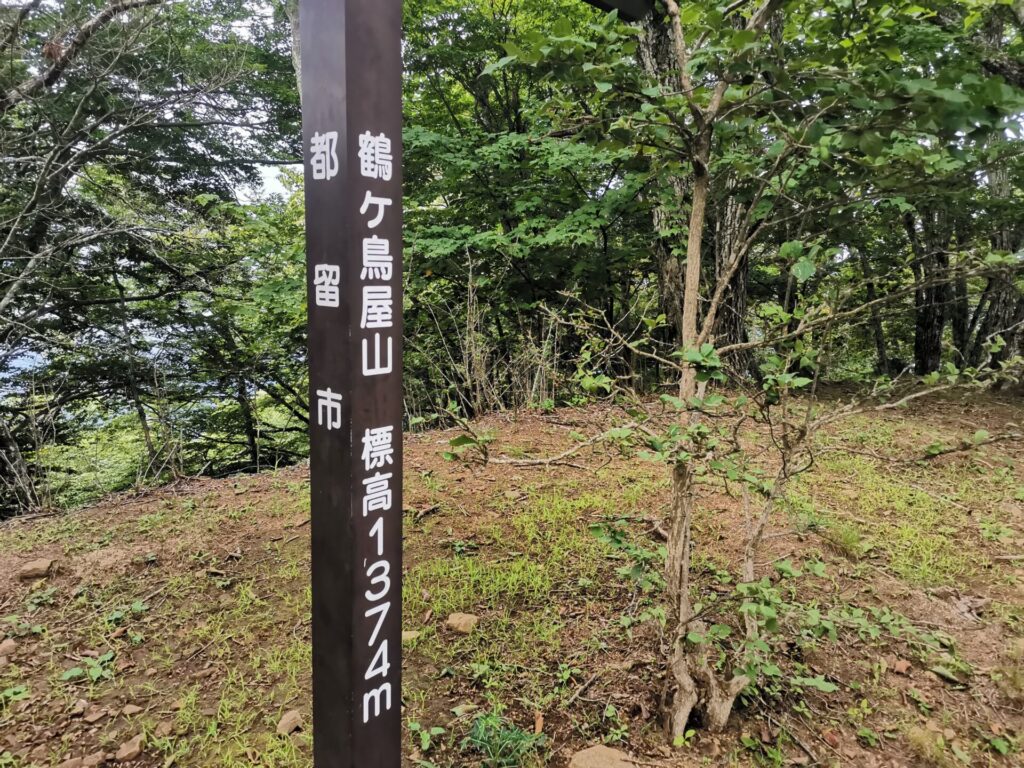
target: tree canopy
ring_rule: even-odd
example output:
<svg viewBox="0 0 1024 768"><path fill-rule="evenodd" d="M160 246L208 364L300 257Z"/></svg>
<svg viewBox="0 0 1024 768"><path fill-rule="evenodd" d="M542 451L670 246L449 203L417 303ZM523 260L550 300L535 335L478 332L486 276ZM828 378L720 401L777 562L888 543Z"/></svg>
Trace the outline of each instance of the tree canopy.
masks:
<svg viewBox="0 0 1024 768"><path fill-rule="evenodd" d="M411 425L498 409L577 402L606 393L613 378L652 394L676 383L664 360L710 343L734 382L761 382L767 354L829 334L829 348L799 363L829 381L862 383L997 366L1019 352L1022 327L1024 6L1013 2L661 2L644 22L633 25L574 0L409 0L405 5L406 402ZM298 93L291 49L293 3L253 7L234 0L94 0L54 5L34 0L2 8L0 105L0 505L6 512L83 502L107 490L201 472L218 474L297 461L306 453L305 305ZM103 456L103 444L129 446L117 460Z"/></svg>

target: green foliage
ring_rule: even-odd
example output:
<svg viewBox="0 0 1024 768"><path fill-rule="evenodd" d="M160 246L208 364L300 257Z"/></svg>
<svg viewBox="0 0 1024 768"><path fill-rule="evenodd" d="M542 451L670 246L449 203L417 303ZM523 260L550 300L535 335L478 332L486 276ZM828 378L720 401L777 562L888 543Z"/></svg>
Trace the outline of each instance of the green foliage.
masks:
<svg viewBox="0 0 1024 768"><path fill-rule="evenodd" d="M628 520L621 519L606 523L595 523L590 526L591 534L600 542L618 554L617 556L630 561L627 565L619 567L616 572L628 583L633 583L644 593L659 592L664 589L665 583L663 575L666 553L664 545L652 550L636 543L630 533Z"/></svg>
<svg viewBox="0 0 1024 768"><path fill-rule="evenodd" d="M16 685L0 691L0 713L4 712L10 704L28 699L30 695L28 687L24 685Z"/></svg>
<svg viewBox="0 0 1024 768"><path fill-rule="evenodd" d="M407 726L410 732L418 743L420 751L425 754L430 751L437 738L445 734L445 729L437 726L427 728L416 721L409 721Z"/></svg>
<svg viewBox="0 0 1024 768"><path fill-rule="evenodd" d="M711 385L755 378L768 402L810 391L813 380L851 379L871 387L913 365L930 385L1001 371L1009 381L1021 336L1011 317L1021 286L1020 188L1021 35L1005 3L960 2L938 11L913 4L845 6L785 2L765 35L746 27L752 10L694 1L681 7L691 92L675 87L675 62L645 58L640 29L574 0L504 4L417 0L404 4L406 392L411 427L454 404L467 417L499 407L550 407L621 395L623 386L659 395L680 361ZM298 100L282 8L255 16L239 1L190 2L122 15L89 42L69 75L0 114L0 139L5 158L0 218L14 223L0 241L0 290L17 285L17 295L0 322L0 411L36 487L25 492L4 475L0 508L74 507L113 491L196 473L223 474L293 463L306 455L305 258L301 175L283 171L270 194L253 189L267 165L299 159ZM718 102L706 147L710 192L699 293L708 304L729 261L728 244L746 244L715 324L692 349L681 343L669 288L684 266L689 219L698 120ZM3 93L44 65L49 16L31 12L14 32ZM73 135L81 153L41 206L31 204L40 158L72 150L60 137ZM666 435L650 456L669 463L688 458L681 435ZM61 6L59 28L74 31L98 4ZM663 400L671 408L722 409L721 393L711 392L697 404ZM448 453L484 457L487 445L474 437ZM25 283L12 278L30 254L39 254ZM654 19L660 48L670 52L667 26ZM914 250L929 242L943 258L923 258ZM138 55L122 56L120 45L135 35ZM926 335L929 312L939 319L939 334ZM144 102L166 105L152 114L135 109ZM877 317L862 307L874 295Z"/></svg>
<svg viewBox="0 0 1024 768"><path fill-rule="evenodd" d="M83 660L84 666L74 667L67 670L60 677L61 681L72 683L82 681L92 683L113 679L114 671L112 664L116 655L114 651L108 651L103 654L94 658L86 656Z"/></svg>
<svg viewBox="0 0 1024 768"><path fill-rule="evenodd" d="M487 768L519 768L526 765L546 742L546 736L529 733L519 728L495 711L475 717L469 734L462 742L463 751L475 756Z"/></svg>

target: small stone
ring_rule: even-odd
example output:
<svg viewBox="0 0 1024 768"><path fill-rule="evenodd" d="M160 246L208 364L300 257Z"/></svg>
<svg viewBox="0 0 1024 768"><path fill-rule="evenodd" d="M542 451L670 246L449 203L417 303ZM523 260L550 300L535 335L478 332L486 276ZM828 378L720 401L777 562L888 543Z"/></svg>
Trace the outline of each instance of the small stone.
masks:
<svg viewBox="0 0 1024 768"><path fill-rule="evenodd" d="M154 730L154 734L159 738L167 738L173 733L174 729L173 723L169 721L164 721L159 723Z"/></svg>
<svg viewBox="0 0 1024 768"><path fill-rule="evenodd" d="M133 704L127 704L122 710L122 714L127 717L130 717L138 714L144 711L143 708Z"/></svg>
<svg viewBox="0 0 1024 768"><path fill-rule="evenodd" d="M83 758L82 763L82 768L96 768L104 764L107 758L104 752L100 751L100 752L93 753Z"/></svg>
<svg viewBox="0 0 1024 768"><path fill-rule="evenodd" d="M903 675L908 675L912 665L907 659L897 659L893 665L893 670L896 674Z"/></svg>
<svg viewBox="0 0 1024 768"><path fill-rule="evenodd" d="M13 656L17 648L17 642L12 638L8 638L0 642L0 657L8 657Z"/></svg>
<svg viewBox="0 0 1024 768"><path fill-rule="evenodd" d="M637 768L637 764L624 753L606 746L598 745L576 753L571 760L569 768Z"/></svg>
<svg viewBox="0 0 1024 768"><path fill-rule="evenodd" d="M49 751L47 745L43 744L31 749L30 755L31 759L35 761L41 762L45 761Z"/></svg>
<svg viewBox="0 0 1024 768"><path fill-rule="evenodd" d="M419 638L422 634L422 632L416 631L402 631L402 643L404 644L413 642Z"/></svg>
<svg viewBox="0 0 1024 768"><path fill-rule="evenodd" d="M107 716L107 712L97 707L92 707L84 716L84 721L89 724L95 724Z"/></svg>
<svg viewBox="0 0 1024 768"><path fill-rule="evenodd" d="M19 580L26 580L39 579L48 577L55 568L56 563L53 559L42 558L30 562L22 566L18 571L17 575Z"/></svg>
<svg viewBox="0 0 1024 768"><path fill-rule="evenodd" d="M122 744L115 756L115 760L119 762L125 762L137 759L142 753L144 735L140 734L129 741Z"/></svg>
<svg viewBox="0 0 1024 768"><path fill-rule="evenodd" d="M302 718L301 713L297 710L291 710L284 714L278 724L276 731L278 735L287 736L302 728Z"/></svg>
<svg viewBox="0 0 1024 768"><path fill-rule="evenodd" d="M83 759L79 757L74 757L66 760L58 765L57 768L83 768Z"/></svg>
<svg viewBox="0 0 1024 768"><path fill-rule="evenodd" d="M73 717L79 717L83 716L89 707L89 703L85 699L81 699L76 701L69 714Z"/></svg>
<svg viewBox="0 0 1024 768"><path fill-rule="evenodd" d="M0 670L4 669L9 663L8 657L4 656L0 656Z"/></svg>
<svg viewBox="0 0 1024 768"><path fill-rule="evenodd" d="M450 629L460 634L468 635L472 633L479 622L479 617L473 614L459 613L453 613L448 618L445 625Z"/></svg>

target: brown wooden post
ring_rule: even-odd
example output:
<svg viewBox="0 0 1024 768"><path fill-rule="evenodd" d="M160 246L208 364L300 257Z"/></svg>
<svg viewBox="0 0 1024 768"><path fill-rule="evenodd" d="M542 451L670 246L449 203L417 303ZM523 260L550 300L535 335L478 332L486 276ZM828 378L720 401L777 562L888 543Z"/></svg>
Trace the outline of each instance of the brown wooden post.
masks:
<svg viewBox="0 0 1024 768"><path fill-rule="evenodd" d="M402 325L401 0L300 0L309 328L314 763L317 768L400 768L401 758Z"/></svg>
<svg viewBox="0 0 1024 768"><path fill-rule="evenodd" d="M401 768L402 428L402 123L401 0L300 0L301 53L309 330L314 762L316 768ZM653 0L585 0L604 10L618 9L626 21L639 21L653 9Z"/></svg>
<svg viewBox="0 0 1024 768"><path fill-rule="evenodd" d="M618 10L621 18L627 21L634 22L640 21L654 10L654 0L584 0L590 4L606 11Z"/></svg>

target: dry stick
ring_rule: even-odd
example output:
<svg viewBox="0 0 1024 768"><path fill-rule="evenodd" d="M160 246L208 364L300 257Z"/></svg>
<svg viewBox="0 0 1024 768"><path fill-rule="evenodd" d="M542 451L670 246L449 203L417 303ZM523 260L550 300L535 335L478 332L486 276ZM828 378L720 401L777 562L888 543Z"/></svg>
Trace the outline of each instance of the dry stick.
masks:
<svg viewBox="0 0 1024 768"><path fill-rule="evenodd" d="M602 433L556 456L544 459L527 459L493 458L488 459L487 463L516 466L545 466L563 463L568 459L573 457L586 448L605 440L611 430ZM638 426L638 422L631 422L617 429L633 429Z"/></svg>
<svg viewBox="0 0 1024 768"><path fill-rule="evenodd" d="M414 521L418 523L424 518L440 510L441 506L440 504L435 504L431 506L415 512Z"/></svg>
<svg viewBox="0 0 1024 768"><path fill-rule="evenodd" d="M216 640L210 642L196 651L188 657L182 660L178 663L184 664L188 663L211 647L216 643Z"/></svg>
<svg viewBox="0 0 1024 768"><path fill-rule="evenodd" d="M815 753L809 749L805 743L799 738L794 729L789 728L782 720L778 720L777 723L780 728L784 729L789 736L800 749L813 761L812 765L817 765L822 762ZM771 723L774 721L769 713L767 720Z"/></svg>
<svg viewBox="0 0 1024 768"><path fill-rule="evenodd" d="M971 442L964 439L959 446L942 449L914 459L905 460L907 463L919 461L927 461L950 454L964 452L972 450L976 448L1001 442L1008 441L1024 440L1024 434L1016 432L1007 432L976 442Z"/></svg>
<svg viewBox="0 0 1024 768"><path fill-rule="evenodd" d="M567 709L585 692L590 688L600 675L601 671L595 673L585 682L579 687L565 704L562 709Z"/></svg>

